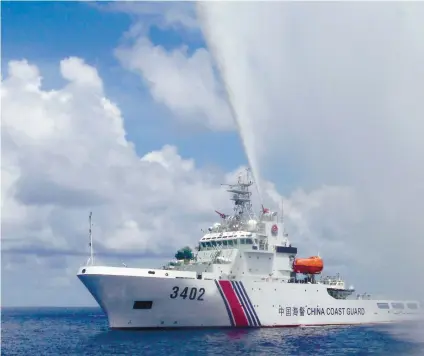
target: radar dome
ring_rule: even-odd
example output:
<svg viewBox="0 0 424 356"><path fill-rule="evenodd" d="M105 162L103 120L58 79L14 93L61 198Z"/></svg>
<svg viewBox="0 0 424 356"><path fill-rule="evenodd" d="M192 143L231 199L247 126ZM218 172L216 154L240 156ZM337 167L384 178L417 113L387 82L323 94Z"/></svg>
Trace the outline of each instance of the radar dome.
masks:
<svg viewBox="0 0 424 356"><path fill-rule="evenodd" d="M257 227L257 221L252 219L253 220L249 220L247 224L248 231L255 231Z"/></svg>
<svg viewBox="0 0 424 356"><path fill-rule="evenodd" d="M213 227L214 229L218 229L221 225L221 224L217 222L218 223L214 223Z"/></svg>

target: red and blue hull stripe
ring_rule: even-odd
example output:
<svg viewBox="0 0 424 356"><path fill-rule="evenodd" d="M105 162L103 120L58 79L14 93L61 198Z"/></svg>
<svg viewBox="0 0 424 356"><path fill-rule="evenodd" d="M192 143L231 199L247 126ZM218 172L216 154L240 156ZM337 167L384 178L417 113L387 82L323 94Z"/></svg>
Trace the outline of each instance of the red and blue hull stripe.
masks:
<svg viewBox="0 0 424 356"><path fill-rule="evenodd" d="M223 300L230 320L231 326L238 327L260 327L261 324L256 312L244 287L242 282L224 280L216 281L215 282Z"/></svg>
<svg viewBox="0 0 424 356"><path fill-rule="evenodd" d="M220 286L220 285L217 280L215 280L215 284L217 285L218 290L220 293L225 305L228 315L230 320L231 326L235 327L235 321L232 313L228 302L225 296L223 291Z"/></svg>
<svg viewBox="0 0 424 356"><path fill-rule="evenodd" d="M253 326L255 326L260 327L261 325L259 318L251 301L246 291L242 282L235 281L231 283L233 283L236 285L240 295L244 302L247 307L248 312L250 315L252 319Z"/></svg>

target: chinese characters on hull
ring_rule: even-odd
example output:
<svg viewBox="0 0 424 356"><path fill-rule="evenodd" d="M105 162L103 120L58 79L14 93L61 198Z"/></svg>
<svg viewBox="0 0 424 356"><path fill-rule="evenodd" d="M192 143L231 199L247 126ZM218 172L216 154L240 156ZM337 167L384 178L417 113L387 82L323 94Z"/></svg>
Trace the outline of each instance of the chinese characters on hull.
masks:
<svg viewBox="0 0 424 356"><path fill-rule="evenodd" d="M295 316L329 316L360 315L362 316L366 314L365 308L336 308L330 307L326 308L318 307L284 307L280 305L278 308L278 314L288 317Z"/></svg>

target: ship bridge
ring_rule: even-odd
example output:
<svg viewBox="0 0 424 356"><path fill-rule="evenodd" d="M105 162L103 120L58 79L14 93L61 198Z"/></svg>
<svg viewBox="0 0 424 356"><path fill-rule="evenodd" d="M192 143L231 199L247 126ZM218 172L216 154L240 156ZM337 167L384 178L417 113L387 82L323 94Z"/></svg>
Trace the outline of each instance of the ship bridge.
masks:
<svg viewBox="0 0 424 356"><path fill-rule="evenodd" d="M297 248L291 246L284 228L283 212L272 211L263 206L258 216L253 212L249 188L253 183L249 178L249 169L244 180L240 174L237 184L229 185L227 190L230 194L230 198L233 202L233 214L225 214L215 210L221 220L209 227L198 243L197 252L191 261L177 261L172 264L172 269L196 271L198 276L219 278L252 278L261 279L270 277L289 281L292 276L292 268L297 252Z"/></svg>
<svg viewBox="0 0 424 356"><path fill-rule="evenodd" d="M255 234L249 232L239 231L238 232L234 232L218 234L208 234L203 237L199 242L199 251L205 250L228 249L239 248L259 249L259 241Z"/></svg>

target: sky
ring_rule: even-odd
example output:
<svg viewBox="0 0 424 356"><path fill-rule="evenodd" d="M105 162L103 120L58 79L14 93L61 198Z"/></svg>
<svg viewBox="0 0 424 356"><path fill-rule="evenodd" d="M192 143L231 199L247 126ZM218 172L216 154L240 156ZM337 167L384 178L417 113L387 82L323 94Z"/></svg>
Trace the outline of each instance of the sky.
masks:
<svg viewBox="0 0 424 356"><path fill-rule="evenodd" d="M88 213L93 211L96 262L115 265L162 266L184 244L194 245L201 236L200 229L212 225L218 219L213 210L230 211L229 201L219 183L231 182L242 167L252 166L265 205L277 209L283 197L289 238L303 257L319 253L324 259L327 274L340 273L360 291L397 297L424 297L420 262L424 244L424 227L421 204L424 199L424 43L424 4L420 3L192 3L166 2L160 3L2 2L1 128L2 132L2 200L1 223L2 306L67 306L96 305L75 274L88 258Z"/></svg>

